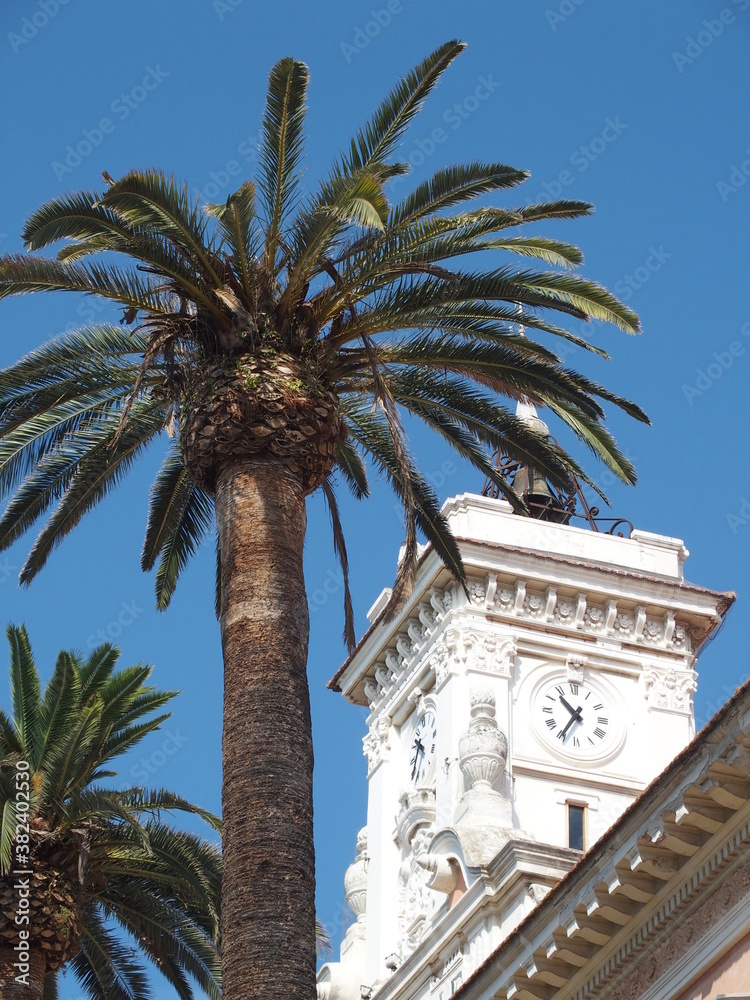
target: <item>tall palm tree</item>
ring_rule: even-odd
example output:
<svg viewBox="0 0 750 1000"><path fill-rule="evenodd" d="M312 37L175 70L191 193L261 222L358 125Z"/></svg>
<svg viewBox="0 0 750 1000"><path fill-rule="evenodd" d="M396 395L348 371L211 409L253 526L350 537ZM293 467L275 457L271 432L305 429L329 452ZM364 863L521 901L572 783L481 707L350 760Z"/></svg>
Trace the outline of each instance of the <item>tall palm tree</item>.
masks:
<svg viewBox="0 0 750 1000"><path fill-rule="evenodd" d="M487 459L498 446L561 486L582 470L570 455L515 415L503 401L524 399L547 407L623 480L634 482L634 471L604 427L604 401L642 421L641 409L562 365L552 349L519 332L519 326L594 349L553 320L596 318L635 333L638 318L602 287L571 272L583 258L570 244L519 230L524 224L584 216L591 206L568 200L507 209L466 206L467 201L521 184L527 173L492 161L444 168L393 205L386 196L387 182L408 169L394 157L405 130L463 44L449 41L404 77L342 153L318 189L306 195L301 184L308 69L287 57L271 70L260 142L259 174L218 205L199 206L182 185L156 171L132 172L104 189L57 197L32 214L23 234L32 252L62 241L55 260L33 253L0 258L0 296L57 289L101 296L123 307L123 325L88 326L36 350L0 375L0 488L11 498L0 522L0 546L8 546L52 507L20 575L27 584L84 513L109 493L153 439L165 432L172 439L152 491L141 564L156 568L157 605L167 606L180 571L217 518L217 590L224 663L225 703L223 743L224 876L222 906L225 992L229 1000L314 996L314 863L312 829L312 745L306 666L309 624L302 565L307 496L320 489L328 502L336 547L346 574L347 560L334 487L337 475L359 499L369 495L367 464L386 476L404 505L406 547L386 615L406 601L415 575L418 529L460 581L462 562L433 492L414 464L400 420L404 411L421 419L497 485L518 509L523 506ZM345 641L354 642L350 597L345 587ZM499 262L488 270L481 265L489 253Z"/></svg>
<svg viewBox="0 0 750 1000"><path fill-rule="evenodd" d="M215 1000L221 997L220 963L217 948L221 861L219 846L167 824L160 813L175 810L197 814L218 830L219 820L169 791L132 788L119 790L101 782L116 775L110 763L160 726L170 713L153 715L176 694L146 685L152 667L143 664L116 670L120 651L105 643L84 660L75 652L60 652L43 694L25 627L9 627L12 716L0 711L0 993L1 1000L56 1000L58 973L69 967L85 995L93 1000L141 1000L151 995L142 956L149 960L184 999L193 997L192 980ZM135 947L129 947L119 930L132 937Z"/></svg>

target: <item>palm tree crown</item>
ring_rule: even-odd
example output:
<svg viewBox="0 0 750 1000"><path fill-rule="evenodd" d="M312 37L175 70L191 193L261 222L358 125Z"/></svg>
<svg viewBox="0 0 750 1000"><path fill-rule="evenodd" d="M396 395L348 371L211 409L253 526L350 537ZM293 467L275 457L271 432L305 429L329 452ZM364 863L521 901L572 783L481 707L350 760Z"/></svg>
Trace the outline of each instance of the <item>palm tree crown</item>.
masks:
<svg viewBox="0 0 750 1000"><path fill-rule="evenodd" d="M108 644L96 649L85 661L75 652L61 652L43 695L25 627L9 627L12 718L0 710L0 954L3 971L8 951L19 942L19 929L27 929L29 950L41 961L45 999L56 997L56 974L69 966L85 995L95 1000L138 1000L150 994L144 966L136 955L143 953L185 999L193 997L191 979L216 1000L222 995L217 943L221 864L219 846L168 825L160 813L173 810L199 814L217 830L219 820L169 791L137 788L115 789L101 782L116 775L110 763L158 727L170 714L153 715L175 694L146 685L152 668L142 665L116 670L120 652ZM19 924L14 918L20 912L17 870L30 871L28 921ZM127 945L116 928L133 938L135 949Z"/></svg>
<svg viewBox="0 0 750 1000"><path fill-rule="evenodd" d="M142 559L145 570L155 566L158 606L169 603L179 572L212 523L216 473L221 463L243 454L279 456L299 472L306 493L321 486L332 510L337 547L345 558L331 476L335 469L358 498L369 494L364 456L386 474L405 506L408 543L391 606L404 598L414 571L416 527L421 529L454 573L461 576L460 558L439 512L437 500L408 453L398 413L406 409L437 431L519 507L519 501L488 463L486 448L502 448L563 486L569 471L584 474L570 456L516 418L498 397L526 398L555 412L619 477L634 482L634 471L603 426L602 399L643 420L641 409L568 369L551 350L518 333L518 324L598 350L550 320L550 314L609 321L630 332L637 330L636 316L603 288L570 272L583 258L571 244L516 231L525 224L586 215L590 205L565 200L508 209L481 208L450 215L450 210L483 194L521 184L528 174L496 162L443 168L396 205L386 200L386 182L408 169L392 157L410 121L462 45L453 41L441 47L401 81L355 138L316 193L303 198L300 185L308 72L304 64L285 58L271 71L256 183L246 182L221 205L199 206L178 183L156 171L133 172L99 192L82 192L55 199L31 215L23 235L33 251L65 240L54 261L33 255L8 255L0 261L0 296L55 288L98 295L122 305L127 329L105 324L83 329L33 352L0 376L0 490L13 495L0 523L0 546L7 547L56 503L20 575L27 583L84 513L112 489L152 438L166 430L174 439L153 488ZM510 260L488 271L457 266L467 254L473 265L491 250L559 266L557 270L521 269Z"/></svg>
<svg viewBox="0 0 750 1000"><path fill-rule="evenodd" d="M573 273L583 256L568 243L520 231L527 224L584 216L591 206L570 200L506 208L466 206L475 198L520 185L527 173L493 161L442 168L398 202L388 201L388 181L408 171L396 155L405 131L440 77L464 46L448 41L403 78L335 162L328 177L309 195L301 187L308 68L284 58L271 71L259 147L259 173L220 204L201 207L184 186L155 170L129 173L105 188L58 197L32 214L23 232L31 253L0 257L0 296L59 289L100 296L123 307L122 324L88 326L36 350L0 374L0 492L10 499L0 519L0 548L7 547L49 512L20 575L27 584L85 513L111 491L153 439L165 432L172 441L152 489L141 564L156 569L157 604L167 606L182 568L217 518L217 599L224 659L222 940L224 989L229 1000L313 1000L315 988L314 853L312 831L312 742L306 669L309 623L302 561L306 524L305 497L319 488L326 498L346 582L347 559L334 488L336 474L359 499L369 495L368 467L386 476L404 505L406 544L386 616L408 599L416 571L418 529L459 580L465 578L460 556L431 488L414 464L401 423L404 412L426 423L495 484L519 511L524 506L488 459L498 447L562 488L572 472L586 479L574 458L507 407L508 399L547 407L623 480L633 482L636 474L605 428L603 403L613 403L638 420L647 420L640 408L572 370L532 335L550 335L602 354L559 322L597 318L635 333L638 318L604 288ZM351 602L345 585L345 641L355 644ZM34 253L60 243L55 260Z"/></svg>

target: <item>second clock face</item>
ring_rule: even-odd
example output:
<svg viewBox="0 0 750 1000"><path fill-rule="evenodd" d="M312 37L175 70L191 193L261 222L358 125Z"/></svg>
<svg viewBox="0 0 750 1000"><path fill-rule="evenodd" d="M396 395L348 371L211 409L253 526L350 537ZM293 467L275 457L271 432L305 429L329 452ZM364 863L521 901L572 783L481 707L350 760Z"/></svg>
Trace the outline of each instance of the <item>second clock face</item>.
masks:
<svg viewBox="0 0 750 1000"><path fill-rule="evenodd" d="M411 783L417 786L424 784L431 770L435 757L437 733L436 716L433 708L427 708L417 720L409 752L409 768Z"/></svg>
<svg viewBox="0 0 750 1000"><path fill-rule="evenodd" d="M611 714L604 697L594 688L586 683L560 680L542 689L539 695L535 711L537 724L544 735L556 748L573 756L585 756L595 752L607 743L612 723Z"/></svg>

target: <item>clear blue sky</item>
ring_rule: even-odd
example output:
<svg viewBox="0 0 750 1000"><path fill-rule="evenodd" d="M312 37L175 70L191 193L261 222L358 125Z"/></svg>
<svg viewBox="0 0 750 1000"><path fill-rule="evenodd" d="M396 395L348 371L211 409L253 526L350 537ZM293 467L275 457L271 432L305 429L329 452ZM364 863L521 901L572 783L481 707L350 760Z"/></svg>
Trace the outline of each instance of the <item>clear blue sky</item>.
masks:
<svg viewBox="0 0 750 1000"><path fill-rule="evenodd" d="M614 510L643 529L682 537L691 551L686 576L695 583L740 594L722 634L703 655L696 709L701 724L749 674L746 602L750 587L750 468L747 461L750 358L750 304L746 295L750 241L750 0L606 3L595 0L527 0L522 4L433 0L327 0L323 3L185 0L179 3L15 0L0 9L2 119L0 251L19 250L22 221L41 202L66 190L100 186L103 168L116 177L131 168L158 166L187 179L194 191L218 201L251 172L267 73L276 59L290 54L311 66L308 177L313 183L399 75L447 38L462 37L469 48L443 79L403 147L416 181L449 162L496 159L532 171L518 201L561 195L594 202L595 217L544 230L578 243L587 255L583 273L614 288L641 316L645 333L636 339L602 326L591 334L614 358L608 365L583 355L566 359L646 407L654 426L646 429L616 416L611 426L640 471L636 489L608 484ZM159 457L156 453L58 550L29 590L16 589L16 576L31 539L0 556L0 618L27 624L45 675L58 647L91 647L102 633L120 643L125 661L152 660L159 685L182 688L171 723L120 769L125 780L138 781L144 757L152 779L218 811L220 800L221 665L218 632L212 611L213 555L209 544L186 574L167 614L153 611L153 581L139 570L148 486ZM341 601L326 514L313 496L306 554L308 589L313 598L310 675L315 733L319 913L338 941L343 917L343 875L365 816L364 715L324 687L343 658ZM366 506L344 501L358 633L365 631L365 611L393 576L402 522L383 483ZM0 365L5 364L69 326L111 313L88 300L46 295L0 305ZM481 489L482 482L439 445L416 435L413 446L442 497ZM590 464L591 473L607 487L608 477ZM78 996L70 982L64 996Z"/></svg>

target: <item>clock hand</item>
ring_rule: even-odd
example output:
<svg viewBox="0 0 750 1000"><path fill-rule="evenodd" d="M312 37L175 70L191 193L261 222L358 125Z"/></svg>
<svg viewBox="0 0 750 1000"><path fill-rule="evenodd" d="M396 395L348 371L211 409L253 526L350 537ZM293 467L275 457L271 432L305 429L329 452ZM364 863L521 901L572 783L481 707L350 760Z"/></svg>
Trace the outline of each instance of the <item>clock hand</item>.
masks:
<svg viewBox="0 0 750 1000"><path fill-rule="evenodd" d="M415 754L411 775L412 780L414 780L419 769L420 757L420 753L424 758L424 747L418 738L414 741L413 747Z"/></svg>
<svg viewBox="0 0 750 1000"><path fill-rule="evenodd" d="M579 721L581 721L581 706L579 706L577 710L574 710L564 697L560 694L559 699L572 716Z"/></svg>
<svg viewBox="0 0 750 1000"><path fill-rule="evenodd" d="M559 737L563 742L568 731L574 722L578 721L582 721L580 714L581 710L581 706L573 713L572 709L569 710L572 712L571 717L566 725L559 735Z"/></svg>

